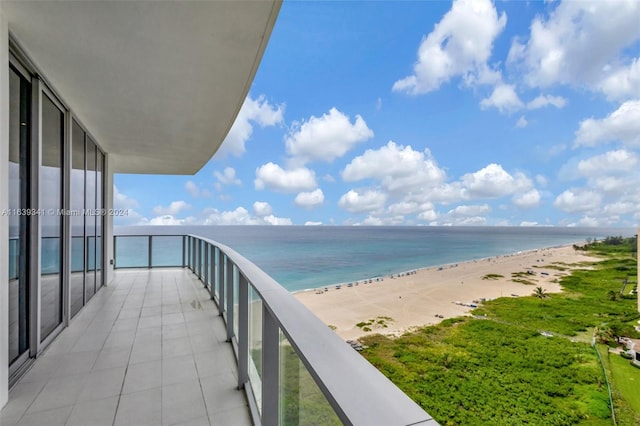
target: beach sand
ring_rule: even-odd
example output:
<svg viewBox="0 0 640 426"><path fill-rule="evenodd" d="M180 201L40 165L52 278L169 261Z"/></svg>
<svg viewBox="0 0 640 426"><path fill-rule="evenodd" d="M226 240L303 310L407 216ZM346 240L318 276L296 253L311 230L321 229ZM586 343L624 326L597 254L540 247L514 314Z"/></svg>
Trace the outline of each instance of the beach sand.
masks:
<svg viewBox="0 0 640 426"><path fill-rule="evenodd" d="M361 281L351 287L343 284L339 290L335 285L326 286L328 291L311 290L295 293L296 297L324 322L332 327L343 339L356 339L364 335L375 333L399 335L416 327L437 323L446 318L467 315L473 308L468 305L481 300L503 297L530 296L538 285L549 293L560 292L559 278L569 274L571 269L560 271L551 267L555 262L574 266L580 262L599 260L576 251L570 245L536 250L443 266L416 270L390 277L386 276L377 282L375 278L367 285ZM389 317L393 320L383 320L387 328L372 326L372 331L366 332L355 325L378 317ZM533 283L529 284L514 282L512 273L524 273L523 278ZM497 279L482 279L490 273L504 276ZM534 271L532 276L526 271Z"/></svg>

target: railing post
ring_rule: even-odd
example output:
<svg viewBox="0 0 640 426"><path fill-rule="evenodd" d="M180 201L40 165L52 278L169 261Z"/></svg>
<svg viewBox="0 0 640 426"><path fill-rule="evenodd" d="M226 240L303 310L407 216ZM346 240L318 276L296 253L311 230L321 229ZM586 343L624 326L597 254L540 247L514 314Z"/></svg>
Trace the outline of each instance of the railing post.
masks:
<svg viewBox="0 0 640 426"><path fill-rule="evenodd" d="M216 256L217 270L216 279L218 286L219 299L218 301L219 313L221 316L224 314L226 306L225 305L225 286L224 281L223 258L223 252L216 246Z"/></svg>
<svg viewBox="0 0 640 426"><path fill-rule="evenodd" d="M279 370L280 363L279 356L279 327L276 320L263 301L262 306L262 426L279 426L279 407L280 403L279 378L280 375Z"/></svg>
<svg viewBox="0 0 640 426"><path fill-rule="evenodd" d="M234 320L234 300L235 296L234 291L234 279L232 275L229 270L229 264L227 256L221 253L221 259L223 259L223 264L224 268L223 270L225 286L226 286L227 298L226 297L227 305L226 313L227 321L226 320L227 328L227 341L230 342L232 341L234 334L234 328L233 324Z"/></svg>
<svg viewBox="0 0 640 426"><path fill-rule="evenodd" d="M152 267L152 235L149 235L148 238L148 268L151 269Z"/></svg>
<svg viewBox="0 0 640 426"><path fill-rule="evenodd" d="M242 389L245 383L249 381L248 374L248 357L249 353L248 340L248 292L249 283L244 275L240 274L236 265L234 265L234 276L238 276L239 290L239 298L238 303L239 307L238 322L238 389Z"/></svg>
<svg viewBox="0 0 640 426"><path fill-rule="evenodd" d="M204 243L204 254L203 277L204 287L206 288L208 287L209 273L209 259L208 255L209 249L209 245L208 243Z"/></svg>

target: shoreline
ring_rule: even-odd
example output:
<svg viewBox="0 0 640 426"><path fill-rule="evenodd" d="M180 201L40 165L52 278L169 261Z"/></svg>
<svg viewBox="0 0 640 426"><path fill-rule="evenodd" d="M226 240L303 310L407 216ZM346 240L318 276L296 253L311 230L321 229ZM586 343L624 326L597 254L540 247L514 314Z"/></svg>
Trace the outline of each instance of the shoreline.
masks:
<svg viewBox="0 0 640 426"><path fill-rule="evenodd" d="M500 297L517 297L530 295L537 286L543 287L547 293L557 293L562 291L558 282L561 277L569 274L579 262L600 260L574 250L572 244L514 252L513 253L442 265L425 267L373 278L358 282L333 284L296 292L292 294L344 339L355 339L368 334L381 333L387 335L397 336L414 328L438 323L447 318L469 315L469 311L482 302ZM524 284L513 280L530 282ZM556 266L562 264L561 270Z"/></svg>

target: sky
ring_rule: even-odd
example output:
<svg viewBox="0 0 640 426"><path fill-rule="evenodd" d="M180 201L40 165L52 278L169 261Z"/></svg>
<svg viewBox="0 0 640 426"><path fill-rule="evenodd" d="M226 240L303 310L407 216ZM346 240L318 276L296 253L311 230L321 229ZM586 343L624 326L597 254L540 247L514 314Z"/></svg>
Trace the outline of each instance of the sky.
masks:
<svg viewBox="0 0 640 426"><path fill-rule="evenodd" d="M232 128L216 155L194 176L114 175L114 208L128 209L128 216L114 218L114 225L390 225L603 226L636 227L640 218L640 0L493 2L486 0L424 1L301 2L285 0L250 91Z"/></svg>

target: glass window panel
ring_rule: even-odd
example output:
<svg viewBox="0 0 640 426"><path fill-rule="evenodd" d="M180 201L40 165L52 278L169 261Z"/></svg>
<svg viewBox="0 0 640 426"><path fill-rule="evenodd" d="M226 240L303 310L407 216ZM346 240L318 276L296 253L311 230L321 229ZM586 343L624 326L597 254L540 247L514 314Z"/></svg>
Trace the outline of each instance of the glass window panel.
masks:
<svg viewBox="0 0 640 426"><path fill-rule="evenodd" d="M148 246L149 240L148 236L125 236L121 235L116 237L115 263L117 268L145 267L144 268L148 267L149 260L148 258L149 248Z"/></svg>
<svg viewBox="0 0 640 426"><path fill-rule="evenodd" d="M62 279L61 275L62 253L62 216L54 213L62 209L62 161L63 131L64 114L46 94L42 98L42 154L40 170L40 208L49 213L40 217L41 223L41 296L41 339L44 340L62 321L63 316L62 303Z"/></svg>
<svg viewBox="0 0 640 426"><path fill-rule="evenodd" d="M249 327L249 331L248 335L249 339L248 345L249 355L249 361L248 372L250 381L259 411L262 411L262 387L261 383L262 375L262 312L263 302L257 293L250 284L249 289L249 305L248 309L249 317L248 321Z"/></svg>
<svg viewBox="0 0 640 426"><path fill-rule="evenodd" d="M9 266L8 270L9 294L9 364L13 363L17 358L28 350L28 338L29 314L27 270L28 266L28 246L29 224L26 216L9 215ZM29 208L28 190L30 127L30 106L31 86L29 82L12 69L10 69L9 95L10 100L9 125L9 161L8 165L9 183L9 201L8 208L13 209Z"/></svg>
<svg viewBox="0 0 640 426"><path fill-rule="evenodd" d="M96 215L84 214L85 226L85 260L86 264L85 271L85 303L92 297L95 292L95 267L96 245ZM96 207L96 147L92 140L87 136L86 139L86 161L85 184L85 209L90 212L94 211Z"/></svg>
<svg viewBox="0 0 640 426"><path fill-rule="evenodd" d="M335 412L313 379L286 337L281 330L280 357L280 379L279 383L280 401L279 425L342 425Z"/></svg>
<svg viewBox="0 0 640 426"><path fill-rule="evenodd" d="M70 208L73 213L70 217L71 237L71 271L69 284L70 288L71 312L71 318L80 310L84 303L85 240L84 217L82 213L85 207L85 133L78 123L73 120L72 129L72 166L70 178Z"/></svg>
<svg viewBox="0 0 640 426"><path fill-rule="evenodd" d="M104 216L100 214L96 214L96 255L95 255L96 283L97 289L103 285L102 267L102 247L103 241L102 237ZM101 212L104 206L103 197L104 177L103 179L104 155L101 151L97 150L96 155L96 212Z"/></svg>
<svg viewBox="0 0 640 426"><path fill-rule="evenodd" d="M152 267L177 267L182 265L182 236L152 236Z"/></svg>

